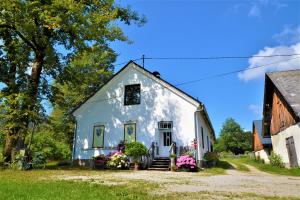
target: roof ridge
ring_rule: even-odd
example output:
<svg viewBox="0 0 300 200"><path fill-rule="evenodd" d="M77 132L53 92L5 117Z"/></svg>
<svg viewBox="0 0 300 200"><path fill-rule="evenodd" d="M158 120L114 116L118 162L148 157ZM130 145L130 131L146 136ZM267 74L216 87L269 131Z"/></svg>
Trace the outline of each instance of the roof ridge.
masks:
<svg viewBox="0 0 300 200"><path fill-rule="evenodd" d="M293 69L287 70L283 70L279 71L281 70L277 71L274 71L266 72L267 75L272 74L281 73L295 71L299 71L300 73L300 68L298 69Z"/></svg>

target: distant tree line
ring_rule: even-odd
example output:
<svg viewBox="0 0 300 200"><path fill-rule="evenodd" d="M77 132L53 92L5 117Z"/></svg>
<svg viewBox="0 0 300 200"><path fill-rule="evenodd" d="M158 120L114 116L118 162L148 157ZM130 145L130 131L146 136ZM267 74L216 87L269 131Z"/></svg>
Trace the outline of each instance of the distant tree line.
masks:
<svg viewBox="0 0 300 200"><path fill-rule="evenodd" d="M247 151L252 151L252 143L253 145L252 133L249 131L244 131L238 123L232 118L228 118L224 123L220 132L220 134L215 145L214 144L214 149L219 152L225 151L234 153L235 154L242 154L246 152Z"/></svg>

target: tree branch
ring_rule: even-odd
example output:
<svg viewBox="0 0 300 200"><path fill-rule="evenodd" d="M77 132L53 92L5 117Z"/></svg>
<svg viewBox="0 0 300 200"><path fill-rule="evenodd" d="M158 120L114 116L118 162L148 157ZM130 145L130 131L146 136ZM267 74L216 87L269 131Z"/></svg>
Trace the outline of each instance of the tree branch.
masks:
<svg viewBox="0 0 300 200"><path fill-rule="evenodd" d="M5 24L0 24L0 28L6 28L11 30L15 32L23 41L35 51L37 51L37 49L31 41L29 40L20 32L13 26Z"/></svg>

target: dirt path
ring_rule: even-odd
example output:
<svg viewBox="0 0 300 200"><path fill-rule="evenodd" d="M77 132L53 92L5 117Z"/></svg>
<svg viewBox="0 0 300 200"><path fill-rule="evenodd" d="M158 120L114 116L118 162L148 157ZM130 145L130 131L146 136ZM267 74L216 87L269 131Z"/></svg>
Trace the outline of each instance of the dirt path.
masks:
<svg viewBox="0 0 300 200"><path fill-rule="evenodd" d="M153 192L157 193L174 192L199 192L203 191L212 192L222 192L229 193L229 192L238 194L243 193L254 193L259 195L287 197L295 197L300 198L300 177L278 176L262 172L251 166L247 166L250 170L250 172L241 172L233 169L227 170L227 174L223 175L217 175L207 176L202 173L174 172L141 171L133 172L103 173L101 175L83 176L62 175L55 178L66 180L77 180L88 181L90 180L104 184L126 184L133 180L140 180L155 183L161 185L160 189Z"/></svg>

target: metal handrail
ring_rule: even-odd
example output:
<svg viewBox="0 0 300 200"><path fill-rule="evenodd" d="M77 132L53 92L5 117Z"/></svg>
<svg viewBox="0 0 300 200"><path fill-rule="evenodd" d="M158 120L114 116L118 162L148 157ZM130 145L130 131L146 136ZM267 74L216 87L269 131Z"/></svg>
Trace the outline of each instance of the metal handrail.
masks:
<svg viewBox="0 0 300 200"><path fill-rule="evenodd" d="M171 156L171 154L176 154L176 142L172 142L170 146L169 152Z"/></svg>
<svg viewBox="0 0 300 200"><path fill-rule="evenodd" d="M147 155L148 159L148 165L149 167L154 159L155 153L155 142L152 142L148 150L148 157Z"/></svg>

